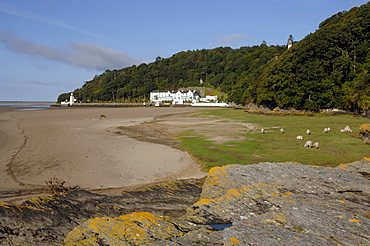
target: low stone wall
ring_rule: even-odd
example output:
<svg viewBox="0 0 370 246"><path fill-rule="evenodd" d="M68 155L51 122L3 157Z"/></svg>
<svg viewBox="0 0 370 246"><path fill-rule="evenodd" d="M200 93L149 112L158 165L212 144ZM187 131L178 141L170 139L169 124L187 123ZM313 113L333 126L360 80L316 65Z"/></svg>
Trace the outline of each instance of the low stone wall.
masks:
<svg viewBox="0 0 370 246"><path fill-rule="evenodd" d="M141 107L150 106L154 106L154 104L150 103L144 103L146 104L140 103L75 103L71 105L63 105L59 103L57 103L50 106L53 107Z"/></svg>

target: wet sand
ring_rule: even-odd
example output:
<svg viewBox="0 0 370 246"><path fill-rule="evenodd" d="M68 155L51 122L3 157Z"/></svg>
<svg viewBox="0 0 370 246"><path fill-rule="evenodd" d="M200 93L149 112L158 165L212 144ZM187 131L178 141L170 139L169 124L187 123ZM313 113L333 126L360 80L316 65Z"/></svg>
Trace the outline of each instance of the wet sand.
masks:
<svg viewBox="0 0 370 246"><path fill-rule="evenodd" d="M159 144L155 141L140 141L125 134L125 130L153 120L157 117L168 115L188 113L200 110L195 108L166 108L148 107L126 108L53 108L45 110L11 111L5 107L0 107L0 201L12 201L17 198L43 193L47 191L45 182L53 178L63 179L70 186L77 185L84 189L91 190L109 190L141 185L165 180L189 178L199 178L205 175L189 154L166 144Z"/></svg>

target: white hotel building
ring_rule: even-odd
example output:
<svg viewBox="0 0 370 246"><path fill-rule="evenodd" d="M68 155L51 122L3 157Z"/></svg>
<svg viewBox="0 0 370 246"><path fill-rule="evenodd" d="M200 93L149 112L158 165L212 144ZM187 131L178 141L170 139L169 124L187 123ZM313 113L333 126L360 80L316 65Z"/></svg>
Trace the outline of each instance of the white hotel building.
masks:
<svg viewBox="0 0 370 246"><path fill-rule="evenodd" d="M190 91L154 91L150 93L150 101L157 104L186 104L190 105L190 104L198 102L200 97L198 92L194 90L194 91L188 90Z"/></svg>

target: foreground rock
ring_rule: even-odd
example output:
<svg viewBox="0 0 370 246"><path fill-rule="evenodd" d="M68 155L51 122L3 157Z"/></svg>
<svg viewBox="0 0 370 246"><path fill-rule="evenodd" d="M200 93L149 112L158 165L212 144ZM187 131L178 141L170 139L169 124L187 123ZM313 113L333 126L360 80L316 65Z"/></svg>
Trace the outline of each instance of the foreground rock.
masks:
<svg viewBox="0 0 370 246"><path fill-rule="evenodd" d="M360 161L331 169L327 168L307 166L293 163L263 163L256 165L245 166L235 165L212 169L205 183L200 200L188 209L187 219L196 223L208 224L213 223L232 223L232 227L225 229L223 237L226 245L231 245L236 242L241 244L266 245L370 245L370 161L366 158Z"/></svg>
<svg viewBox="0 0 370 246"><path fill-rule="evenodd" d="M69 245L197 245L284 245L370 245L370 183L369 179L370 171L370 159L366 159L350 164L341 165L337 168L327 168L308 166L295 163L263 163L249 166L233 165L211 169L209 174L204 184L200 200L188 208L186 216L177 219L144 213L138 213L112 218L99 218L90 220L82 224L69 233L65 242ZM207 225L217 225L230 226L222 231L216 231Z"/></svg>
<svg viewBox="0 0 370 246"><path fill-rule="evenodd" d="M195 195L199 183L172 183L150 187L126 193L119 197L107 197L79 191L71 193L65 197L56 197L49 200L28 202L20 207L3 204L0 209L1 213L0 241L1 245L63 245L61 238L65 235L64 244L69 245L370 245L370 158L365 158L353 163L340 165L335 168L327 168L303 165L295 163L263 163L252 165L230 165L211 169L204 183L200 197ZM183 208L187 207L185 215L179 211L169 204ZM179 203L165 202L176 196ZM225 230L217 230L215 226L225 226ZM194 189L194 194L189 190Z"/></svg>
<svg viewBox="0 0 370 246"><path fill-rule="evenodd" d="M107 216L114 217L135 212L141 212L146 211L159 216L169 215L173 217L178 217L185 214L186 208L198 200L204 180L186 180L182 181L175 181L156 185L152 185L139 189L124 192L121 196L108 196L96 194L82 190L76 190L64 196L43 196L35 197L25 202L21 206L17 206L6 203L0 203L0 245L36 245L40 246L47 245L63 245L64 238L72 229L88 219Z"/></svg>

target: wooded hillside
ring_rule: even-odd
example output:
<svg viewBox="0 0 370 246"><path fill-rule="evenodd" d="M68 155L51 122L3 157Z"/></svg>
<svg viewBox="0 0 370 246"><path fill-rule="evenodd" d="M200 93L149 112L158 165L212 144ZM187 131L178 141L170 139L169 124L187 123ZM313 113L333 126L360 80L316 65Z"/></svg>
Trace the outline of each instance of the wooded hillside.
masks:
<svg viewBox="0 0 370 246"><path fill-rule="evenodd" d="M269 46L263 41L261 45L236 49L222 47L208 50L182 51L169 58L157 57L155 61L149 64L143 64L112 71L106 70L103 74L96 76L74 92L83 102L103 101L136 102L148 97L149 93L154 90L176 90L181 87L200 86L212 87L228 94L228 100L243 105L247 103L251 103L272 108L276 107L315 110L327 108L339 108L356 112L369 112L370 100L370 77L369 73L370 61L370 2L359 7L338 13L320 23L317 30L298 42L294 42L293 46L288 50L286 46ZM58 98L59 102L68 98L69 93L63 93Z"/></svg>

